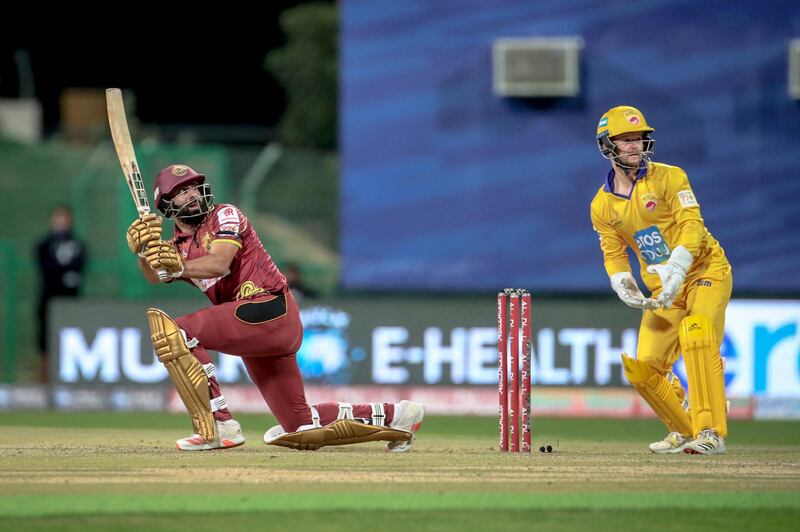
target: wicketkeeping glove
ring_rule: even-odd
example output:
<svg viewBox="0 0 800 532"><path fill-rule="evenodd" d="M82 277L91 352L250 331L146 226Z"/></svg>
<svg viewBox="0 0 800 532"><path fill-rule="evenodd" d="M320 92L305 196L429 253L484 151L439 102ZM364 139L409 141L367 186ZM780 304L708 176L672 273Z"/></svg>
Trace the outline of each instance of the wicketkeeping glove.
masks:
<svg viewBox="0 0 800 532"><path fill-rule="evenodd" d="M659 306L657 301L653 299L645 297L640 290L633 275L629 272L619 272L610 276L611 285L614 290L622 301L631 308L656 310Z"/></svg>
<svg viewBox="0 0 800 532"><path fill-rule="evenodd" d="M162 231L162 219L154 213L148 213L132 222L127 230L126 239L129 247L133 253L141 256L144 248L151 242L157 242L161 239Z"/></svg>
<svg viewBox="0 0 800 532"><path fill-rule="evenodd" d="M159 242L149 244L147 248L143 251L144 256L152 269L156 271L164 271L170 277L175 278L180 277L184 270L182 257L178 251L172 243L164 241L157 241Z"/></svg>
<svg viewBox="0 0 800 532"><path fill-rule="evenodd" d="M691 253L684 246L677 246L672 252L669 259L663 264L649 266L646 270L650 273L657 274L660 279L662 287L662 291L655 300L665 309L671 306L678 294L679 294L687 272L691 265L693 260Z"/></svg>

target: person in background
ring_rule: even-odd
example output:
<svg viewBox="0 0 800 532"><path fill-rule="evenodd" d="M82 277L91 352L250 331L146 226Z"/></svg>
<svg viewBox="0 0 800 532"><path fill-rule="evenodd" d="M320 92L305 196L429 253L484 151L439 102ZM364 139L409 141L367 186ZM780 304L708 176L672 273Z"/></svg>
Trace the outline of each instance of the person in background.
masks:
<svg viewBox="0 0 800 532"><path fill-rule="evenodd" d="M298 264L294 262L289 262L284 265L283 272L288 285L296 301L299 303L306 299L315 299L319 297L318 292L306 284L301 270Z"/></svg>
<svg viewBox="0 0 800 532"><path fill-rule="evenodd" d="M50 213L50 231L37 242L34 252L40 276L38 305L37 306L37 344L39 351L39 382L49 383L49 350L47 341L50 300L55 297L77 297L80 293L87 256L86 245L73 233L73 218L71 208L63 204L56 206Z"/></svg>

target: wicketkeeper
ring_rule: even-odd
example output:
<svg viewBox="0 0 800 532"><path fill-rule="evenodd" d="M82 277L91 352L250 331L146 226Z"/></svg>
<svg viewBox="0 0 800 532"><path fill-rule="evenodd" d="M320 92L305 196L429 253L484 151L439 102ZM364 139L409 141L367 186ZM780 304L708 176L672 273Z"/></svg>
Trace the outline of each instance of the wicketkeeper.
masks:
<svg viewBox="0 0 800 532"><path fill-rule="evenodd" d="M151 308L147 312L155 352L165 367L191 417L195 433L177 441L177 449L189 451L237 447L245 442L239 423L234 420L221 393L207 348L240 356L251 378L280 424L264 433L265 443L300 449L316 449L323 446L384 440L388 451L399 452L408 451L423 420L424 407L413 402L360 404L328 403L309 406L306 400L303 381L295 358L304 336L298 308L283 276L265 249L250 222L233 204L213 205L213 196L205 176L184 165L174 164L161 171L155 180L154 203L164 216L175 219L174 238L168 241L162 239L161 218L151 213L133 221L126 234L130 250L139 256L139 267L150 283L160 283L159 271L166 283L178 279L195 284L210 299L212 306L184 316L173 318L160 309Z"/></svg>
<svg viewBox="0 0 800 532"><path fill-rule="evenodd" d="M613 289L627 306L643 310L636 359L622 353L625 376L671 431L663 440L650 444L650 451L660 454L677 453L721 454L725 452L724 439L727 435L726 406L723 363L719 352L724 332L725 311L732 292L731 267L720 244L705 227L699 204L682 168L650 161L654 148L653 130L638 109L626 106L611 108L600 118L596 138L602 155L611 162L611 169L591 204L591 221L599 237L605 265ZM638 258L642 279L652 295L649 299L642 294L631 271L626 248L632 248ZM682 352L685 361L689 392L688 405L683 387L671 370Z"/></svg>

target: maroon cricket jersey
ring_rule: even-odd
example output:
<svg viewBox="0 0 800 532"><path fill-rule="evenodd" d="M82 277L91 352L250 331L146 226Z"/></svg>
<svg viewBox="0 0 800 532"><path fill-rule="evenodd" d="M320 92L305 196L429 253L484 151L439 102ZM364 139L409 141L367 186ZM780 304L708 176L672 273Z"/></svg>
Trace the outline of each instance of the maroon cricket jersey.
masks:
<svg viewBox="0 0 800 532"><path fill-rule="evenodd" d="M218 204L200 225L194 235L180 231L176 225L174 238L175 244L185 260L190 261L209 254L213 242L227 242L240 248L230 266L230 272L222 277L211 279L182 279L194 284L204 292L213 304L218 304L246 298L265 292L280 293L286 288L286 279L265 249L249 221L236 206L228 204Z"/></svg>

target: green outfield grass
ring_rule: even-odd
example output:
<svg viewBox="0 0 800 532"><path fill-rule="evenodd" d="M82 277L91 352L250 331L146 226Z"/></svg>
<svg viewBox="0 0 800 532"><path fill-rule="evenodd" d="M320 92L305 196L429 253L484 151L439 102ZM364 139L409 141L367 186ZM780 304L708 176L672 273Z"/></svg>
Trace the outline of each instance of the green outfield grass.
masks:
<svg viewBox="0 0 800 532"><path fill-rule="evenodd" d="M480 417L427 417L413 452L402 455L386 454L379 443L302 452L265 446L260 436L275 421L267 416L239 416L249 442L244 447L221 452L182 453L173 449L174 440L189 433L187 417L163 414L5 413L0 416L0 528L4 530L304 530L657 530L718 529L735 530L793 530L800 517L800 422L731 422L728 453L720 457L650 455L645 445L665 433L656 420L564 419L534 419L534 447L550 444L558 450L551 454L514 455L497 452L496 419Z"/></svg>

